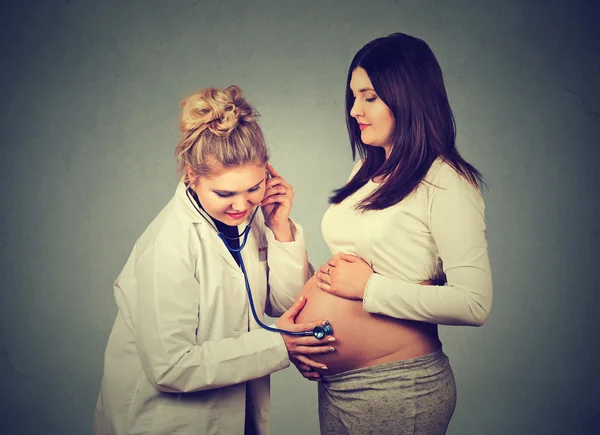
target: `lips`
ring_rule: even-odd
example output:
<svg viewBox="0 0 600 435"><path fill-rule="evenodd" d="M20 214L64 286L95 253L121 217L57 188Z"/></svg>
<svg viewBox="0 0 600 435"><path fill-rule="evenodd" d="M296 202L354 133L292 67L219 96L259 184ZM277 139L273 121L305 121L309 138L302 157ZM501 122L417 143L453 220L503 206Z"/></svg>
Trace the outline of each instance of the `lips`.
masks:
<svg viewBox="0 0 600 435"><path fill-rule="evenodd" d="M359 127L361 131L365 129L371 125L368 124L358 123Z"/></svg>
<svg viewBox="0 0 600 435"><path fill-rule="evenodd" d="M226 213L228 212L224 213L232 219L236 219L235 220L243 218L247 215L248 211L247 209L246 211L239 213Z"/></svg>

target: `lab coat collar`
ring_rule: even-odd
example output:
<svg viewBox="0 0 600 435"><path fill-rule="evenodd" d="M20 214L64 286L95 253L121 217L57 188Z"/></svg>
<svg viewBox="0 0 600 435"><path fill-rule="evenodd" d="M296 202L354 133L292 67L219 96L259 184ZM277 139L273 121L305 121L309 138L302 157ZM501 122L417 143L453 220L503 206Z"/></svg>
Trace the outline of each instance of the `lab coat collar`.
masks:
<svg viewBox="0 0 600 435"><path fill-rule="evenodd" d="M215 246L226 262L236 270L240 270L237 264L229 251L221 239L217 236L218 230L211 217L201 207L195 208L186 192L187 187L182 180L176 188L175 199L176 205L181 218L184 223L189 223L201 225L199 233L201 238ZM248 225L251 215L250 213L241 226L243 228ZM245 250L242 250L242 255L246 260ZM258 215L255 221L258 222Z"/></svg>
<svg viewBox="0 0 600 435"><path fill-rule="evenodd" d="M184 223L203 223L207 224L217 231L216 227L210 216L200 207L196 208L192 203L187 193L187 187L182 179L176 189L175 198L181 217Z"/></svg>

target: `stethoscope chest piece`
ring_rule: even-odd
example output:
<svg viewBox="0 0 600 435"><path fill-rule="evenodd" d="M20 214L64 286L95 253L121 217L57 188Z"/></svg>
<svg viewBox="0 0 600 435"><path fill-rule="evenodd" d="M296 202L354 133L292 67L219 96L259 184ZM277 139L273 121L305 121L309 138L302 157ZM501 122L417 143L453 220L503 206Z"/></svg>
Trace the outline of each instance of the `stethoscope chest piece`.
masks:
<svg viewBox="0 0 600 435"><path fill-rule="evenodd" d="M331 325L326 325L324 326L315 326L313 329L312 334L315 338L319 339L323 339L326 335L331 335L333 332Z"/></svg>

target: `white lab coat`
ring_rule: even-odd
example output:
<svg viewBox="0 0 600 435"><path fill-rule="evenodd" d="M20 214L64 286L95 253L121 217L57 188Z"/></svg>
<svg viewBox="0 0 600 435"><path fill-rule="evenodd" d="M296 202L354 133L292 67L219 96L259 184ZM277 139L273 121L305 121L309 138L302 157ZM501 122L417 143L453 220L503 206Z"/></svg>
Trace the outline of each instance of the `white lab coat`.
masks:
<svg viewBox="0 0 600 435"><path fill-rule="evenodd" d="M244 434L247 411L254 423L247 433L269 434L269 374L289 366L288 352L280 335L260 328L251 315L242 272L215 231L214 224L201 217L187 197L184 184L180 183L173 198L139 238L124 268L114 284L118 313L106 347L104 373L96 408L93 434L100 435ZM259 210L246 245L242 252L258 316L279 316L290 307L311 273L307 258L302 228L293 224L295 242L277 243Z"/></svg>

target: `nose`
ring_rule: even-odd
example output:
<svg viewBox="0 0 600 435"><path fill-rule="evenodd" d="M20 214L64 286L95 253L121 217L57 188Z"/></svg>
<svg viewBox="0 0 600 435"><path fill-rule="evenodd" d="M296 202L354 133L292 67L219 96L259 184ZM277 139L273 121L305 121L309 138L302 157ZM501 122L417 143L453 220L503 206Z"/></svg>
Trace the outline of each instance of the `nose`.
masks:
<svg viewBox="0 0 600 435"><path fill-rule="evenodd" d="M235 211L239 211L240 212L244 211L249 208L248 205L252 206L253 205L249 198L245 195L236 195L233 199L231 206Z"/></svg>
<svg viewBox="0 0 600 435"><path fill-rule="evenodd" d="M350 111L350 116L354 118L358 118L357 117L362 115L362 106L359 101L357 97L354 101L354 102Z"/></svg>

